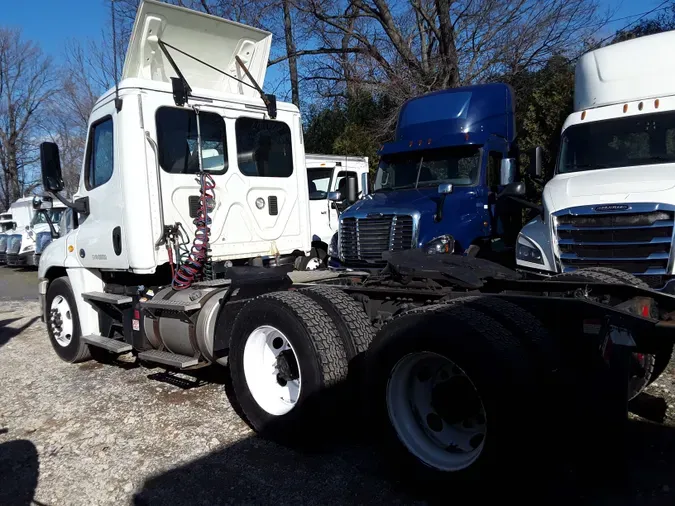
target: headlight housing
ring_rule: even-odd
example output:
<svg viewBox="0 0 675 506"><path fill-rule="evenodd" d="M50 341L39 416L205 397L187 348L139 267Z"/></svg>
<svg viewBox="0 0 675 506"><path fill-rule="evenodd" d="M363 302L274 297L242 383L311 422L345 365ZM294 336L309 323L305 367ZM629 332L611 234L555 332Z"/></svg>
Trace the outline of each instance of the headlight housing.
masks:
<svg viewBox="0 0 675 506"><path fill-rule="evenodd" d="M454 252L454 246L455 242L453 237L450 235L444 235L435 238L425 244L423 248L426 254L450 254Z"/></svg>
<svg viewBox="0 0 675 506"><path fill-rule="evenodd" d="M527 262L544 265L544 262L541 250L531 241L520 234L517 242L516 255L516 259Z"/></svg>
<svg viewBox="0 0 675 506"><path fill-rule="evenodd" d="M327 252L329 257L337 257L338 255L338 233L336 232L332 237L330 243L328 247L328 252Z"/></svg>

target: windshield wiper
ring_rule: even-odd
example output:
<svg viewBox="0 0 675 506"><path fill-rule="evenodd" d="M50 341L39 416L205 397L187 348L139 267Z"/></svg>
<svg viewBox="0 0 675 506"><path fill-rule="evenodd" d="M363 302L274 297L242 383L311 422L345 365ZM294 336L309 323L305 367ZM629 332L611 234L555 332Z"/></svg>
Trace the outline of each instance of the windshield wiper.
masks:
<svg viewBox="0 0 675 506"><path fill-rule="evenodd" d="M416 187L415 183L405 185L392 187L382 187L378 189L374 190L374 192L387 191L392 191L404 189L411 189Z"/></svg>

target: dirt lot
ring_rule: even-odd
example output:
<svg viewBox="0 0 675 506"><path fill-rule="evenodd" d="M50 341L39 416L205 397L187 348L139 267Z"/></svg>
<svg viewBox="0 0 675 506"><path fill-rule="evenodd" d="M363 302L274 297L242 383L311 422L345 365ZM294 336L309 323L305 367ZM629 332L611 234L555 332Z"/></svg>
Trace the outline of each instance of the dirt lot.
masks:
<svg viewBox="0 0 675 506"><path fill-rule="evenodd" d="M157 504L387 504L447 501L453 496L450 489L444 497L429 498L420 491L406 491L384 476L376 454L363 441L343 442L323 451L309 454L282 447L256 437L236 413L228 401L225 369L212 377L217 381L193 388L167 383L160 369L148 369L122 364L104 365L96 362L74 365L62 363L52 351L35 300L10 300L12 290L5 271L0 272L0 467L0 504ZM630 461L625 473L610 484L584 484L564 474L554 479L554 488L541 493L538 503L632 505L675 504L675 377L672 369L651 387L632 407L634 413L630 426ZM583 459L583 448L579 448L579 459Z"/></svg>

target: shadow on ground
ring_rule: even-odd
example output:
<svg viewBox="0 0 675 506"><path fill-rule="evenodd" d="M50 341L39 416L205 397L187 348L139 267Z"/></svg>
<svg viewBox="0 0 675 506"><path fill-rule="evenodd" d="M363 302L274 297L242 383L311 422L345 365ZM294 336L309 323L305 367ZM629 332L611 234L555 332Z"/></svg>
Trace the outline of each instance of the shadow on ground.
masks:
<svg viewBox="0 0 675 506"><path fill-rule="evenodd" d="M477 489L474 498L463 494L460 499L450 483L445 487L424 487L396 482L388 477L373 448L362 441L312 453L293 450L256 437L250 438L214 452L204 457L147 480L142 489L134 498L135 505L166 504L384 504L423 502L434 504L448 504L451 497L463 504L512 498L523 504L580 504L618 506L675 504L675 431L670 428L642 422L632 422L629 427L630 440L620 466L613 461L611 477L600 471L587 470L583 474L573 469L574 462L568 462L568 467L556 466L554 478L543 469L541 477L529 473L518 483L498 484L491 479ZM577 457L583 459L588 451L579 447ZM513 465L518 467L518 456L514 456Z"/></svg>
<svg viewBox="0 0 675 506"><path fill-rule="evenodd" d="M26 329L28 328L40 318L38 315L29 319L26 318L26 322L18 327L14 328L10 328L8 325L14 322L24 319L25 318L7 318L0 321L0 348L6 344L13 338L17 336Z"/></svg>
<svg viewBox="0 0 675 506"><path fill-rule="evenodd" d="M37 450L33 443L27 440L16 440L0 444L0 504L7 505L25 505L34 504L34 496L38 481L39 471L39 459Z"/></svg>
<svg viewBox="0 0 675 506"><path fill-rule="evenodd" d="M148 479L134 498L135 505L170 504L409 504L417 502L431 504L466 504L501 503L507 498L517 500L521 504L609 505L614 506L675 504L675 428L647 421L630 420L622 437L594 447L595 436L589 433L586 417L580 412L549 428L542 440L524 442L523 448L530 444L552 449L541 461L525 461L525 452L507 457L504 469L469 486L445 481L436 484L413 482L398 470L399 463L385 457L381 447L374 444L377 435L367 430L364 417L354 409L347 415L317 417L315 412L309 415L312 420L324 420L325 424L300 422L300 439L316 442L313 446L282 445L254 436L217 450L208 455ZM231 385L226 381L225 387L232 401ZM536 424L538 420L522 420L526 424Z"/></svg>

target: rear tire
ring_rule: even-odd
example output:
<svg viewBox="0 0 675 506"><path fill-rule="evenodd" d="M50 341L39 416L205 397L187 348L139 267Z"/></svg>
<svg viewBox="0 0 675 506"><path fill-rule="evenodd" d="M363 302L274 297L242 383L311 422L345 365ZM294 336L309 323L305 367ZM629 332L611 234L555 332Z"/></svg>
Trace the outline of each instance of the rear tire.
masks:
<svg viewBox="0 0 675 506"><path fill-rule="evenodd" d="M277 292L261 296L247 303L237 315L231 335L229 359L233 390L244 415L254 430L273 439L289 442L310 436L315 423L330 416L338 405L342 383L346 380L348 367L346 353L334 323L322 308L310 298L297 292Z"/></svg>
<svg viewBox="0 0 675 506"><path fill-rule="evenodd" d="M343 291L338 289L326 286L312 286L299 291L317 302L331 318L335 324L341 336L348 360L351 360L367 350L375 334L374 328L364 310L362 305L357 302Z"/></svg>
<svg viewBox="0 0 675 506"><path fill-rule="evenodd" d="M514 303L496 296L471 296L450 300L448 304L460 303L477 310L495 320L509 331L513 336L517 337L524 348L531 354L533 362L544 374L552 372L558 367L560 355L559 344L550 334L535 315Z"/></svg>
<svg viewBox="0 0 675 506"><path fill-rule="evenodd" d="M407 482L420 483L453 481L453 487L465 486L485 478L486 473L497 472L503 474L506 469L498 465L498 457L508 455L511 450L518 451L519 463L527 460L524 456L526 448L537 439L533 434L531 422L520 425L515 420L528 420L529 391L535 379L528 354L513 335L496 321L478 310L458 305L437 305L395 317L378 332L366 355L367 393L366 405L372 414L377 438L381 438L382 449L392 457L383 460L392 464L394 472ZM460 371L469 379L463 384L474 386L484 413L484 432L481 428L481 417L474 412L477 405L472 395L462 396L450 388L448 378L441 377L431 385L423 367L417 372L409 362L426 358L445 359L453 373L449 379L454 379L456 371ZM462 439L462 427L481 429L483 435L473 434L468 440L479 452L475 455L465 448L466 438ZM398 395L392 395L392 390L408 367L409 388L398 388ZM426 416L418 406L416 398L429 404ZM454 430L461 444L448 443L445 438L452 438ZM433 370L443 372L443 368L429 367ZM464 414L468 417L457 422Z"/></svg>
<svg viewBox="0 0 675 506"><path fill-rule="evenodd" d="M45 319L50 341L56 353L63 361L71 363L83 362L92 358L88 345L81 340L81 333L76 302L69 279L65 277L61 277L52 281L47 290L45 306L46 310Z"/></svg>

